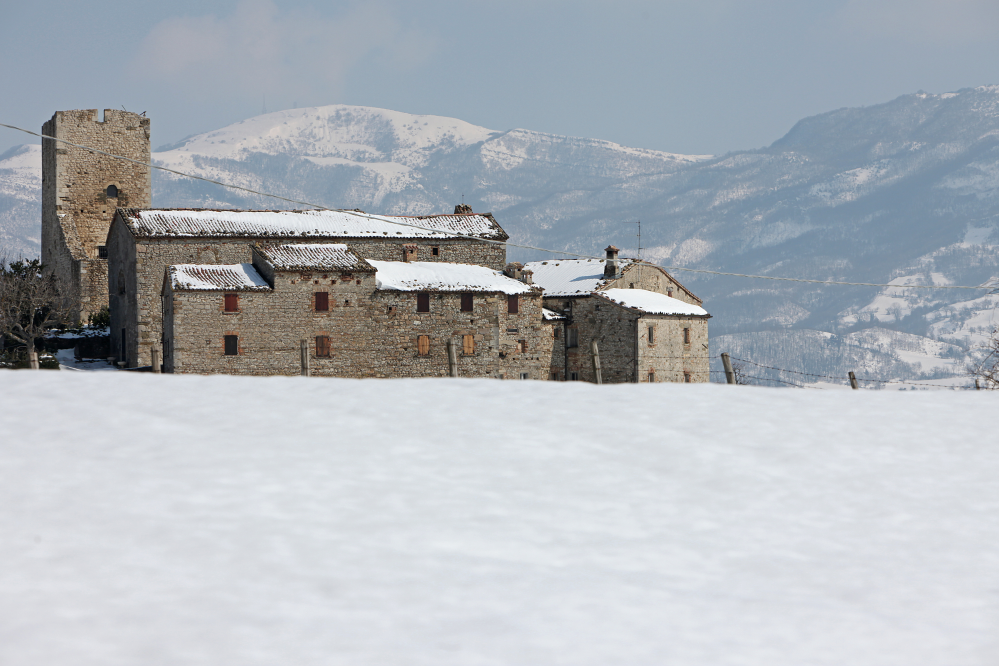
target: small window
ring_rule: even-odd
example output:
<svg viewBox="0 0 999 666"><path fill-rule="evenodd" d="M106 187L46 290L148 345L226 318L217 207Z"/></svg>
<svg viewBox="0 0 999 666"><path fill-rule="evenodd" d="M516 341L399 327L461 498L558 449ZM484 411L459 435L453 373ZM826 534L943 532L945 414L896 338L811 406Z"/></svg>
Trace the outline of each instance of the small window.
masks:
<svg viewBox="0 0 999 666"><path fill-rule="evenodd" d="M331 345L329 336L317 336L315 340L316 345L316 349L315 353L317 358L329 358L331 355Z"/></svg>
<svg viewBox="0 0 999 666"><path fill-rule="evenodd" d="M224 355L231 356L238 355L238 335L224 335Z"/></svg>
<svg viewBox="0 0 999 666"><path fill-rule="evenodd" d="M672 297L673 297L673 291L672 289L668 289L667 292L667 296Z"/></svg>
<svg viewBox="0 0 999 666"><path fill-rule="evenodd" d="M508 295L508 313L513 314L519 314L519 295Z"/></svg>
<svg viewBox="0 0 999 666"><path fill-rule="evenodd" d="M436 256L435 257L440 255L440 248L436 246L431 248L431 252L432 256Z"/></svg>
<svg viewBox="0 0 999 666"><path fill-rule="evenodd" d="M417 312L430 312L430 297L429 293L417 293Z"/></svg>
<svg viewBox="0 0 999 666"><path fill-rule="evenodd" d="M655 371L651 369L648 373L648 382L650 383L654 383L655 381Z"/></svg>
<svg viewBox="0 0 999 666"><path fill-rule="evenodd" d="M425 356L429 355L430 351L430 341L429 336L425 335L420 335L417 340L418 354L421 356Z"/></svg>
<svg viewBox="0 0 999 666"><path fill-rule="evenodd" d="M238 294L225 294L224 299L224 312L239 312L239 298Z"/></svg>
<svg viewBox="0 0 999 666"><path fill-rule="evenodd" d="M329 311L329 292L315 292L315 311Z"/></svg>
<svg viewBox="0 0 999 666"><path fill-rule="evenodd" d="M690 372L684 372L683 374L685 383L691 383L692 380Z"/></svg>
<svg viewBox="0 0 999 666"><path fill-rule="evenodd" d="M552 371L550 374L550 381L559 381L560 375L561 374L557 371Z"/></svg>
<svg viewBox="0 0 999 666"><path fill-rule="evenodd" d="M560 328L557 326L553 326L553 338L557 340L558 339L560 338Z"/></svg>
<svg viewBox="0 0 999 666"><path fill-rule="evenodd" d="M629 287L630 289L634 289L635 288L634 283L629 283Z"/></svg>
<svg viewBox="0 0 999 666"><path fill-rule="evenodd" d="M566 342L566 346L570 348L578 347L578 328L568 328L566 334L567 337Z"/></svg>
<svg viewBox="0 0 999 666"><path fill-rule="evenodd" d="M109 198L118 198L119 194L118 188L114 185L109 185L106 190L106 196Z"/></svg>
<svg viewBox="0 0 999 666"><path fill-rule="evenodd" d="M575 371L571 371L573 372L569 372L569 381L578 381L579 379L579 373Z"/></svg>
<svg viewBox="0 0 999 666"><path fill-rule="evenodd" d="M475 346L474 335L463 335L463 342L462 353L465 355L474 355L475 350Z"/></svg>
<svg viewBox="0 0 999 666"><path fill-rule="evenodd" d="M473 293L463 293L461 296L461 312L473 312Z"/></svg>
<svg viewBox="0 0 999 666"><path fill-rule="evenodd" d="M526 353L528 349L527 341L523 339L522 340L518 340L518 348L521 353Z"/></svg>
<svg viewBox="0 0 999 666"><path fill-rule="evenodd" d="M650 346L655 344L655 330L654 326L649 325L647 331L648 331L647 336L648 343Z"/></svg>
<svg viewBox="0 0 999 666"><path fill-rule="evenodd" d="M108 259L108 251L107 246L97 246L98 259Z"/></svg>
<svg viewBox="0 0 999 666"><path fill-rule="evenodd" d="M686 344L690 344L691 341L690 336L690 328L684 328L683 331L683 343Z"/></svg>
<svg viewBox="0 0 999 666"><path fill-rule="evenodd" d="M523 380L528 380L529 378L529 373L525 372L521 373L520 374L520 379Z"/></svg>

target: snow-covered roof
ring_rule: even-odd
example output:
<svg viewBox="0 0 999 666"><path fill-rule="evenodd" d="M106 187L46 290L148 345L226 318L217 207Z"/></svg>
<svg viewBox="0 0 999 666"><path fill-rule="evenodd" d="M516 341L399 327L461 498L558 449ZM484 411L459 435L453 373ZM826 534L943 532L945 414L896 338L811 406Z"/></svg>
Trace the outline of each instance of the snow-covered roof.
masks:
<svg viewBox="0 0 999 666"><path fill-rule="evenodd" d="M563 315L553 311L546 308L542 308L542 312L543 320L548 321L563 320L567 318Z"/></svg>
<svg viewBox="0 0 999 666"><path fill-rule="evenodd" d="M678 315L707 316L707 311L702 308L659 293L641 289L621 289L617 288L597 292L593 295L604 297L617 304L649 314Z"/></svg>
<svg viewBox="0 0 999 666"><path fill-rule="evenodd" d="M486 239L505 240L508 236L491 215L466 214L415 217L405 216L381 216L347 212L307 210L299 211L258 211L183 209L118 209L119 214L135 236L148 237L287 237L400 238L448 238L458 234ZM438 230L432 231L402 225L417 225Z"/></svg>
<svg viewBox="0 0 999 666"><path fill-rule="evenodd" d="M509 277L498 271L481 266L440 262L396 262L367 260L377 271L376 277L378 289L405 291L484 292L501 292L510 295L528 293L532 290L532 286Z"/></svg>
<svg viewBox="0 0 999 666"><path fill-rule="evenodd" d="M277 270L296 270L303 269L326 270L342 270L366 272L374 270L369 264L350 250L346 244L289 244L268 246L255 249Z"/></svg>
<svg viewBox="0 0 999 666"><path fill-rule="evenodd" d="M171 286L175 290L236 291L269 291L271 287L250 263L223 265L185 264L168 266L168 274Z"/></svg>
<svg viewBox="0 0 999 666"><path fill-rule="evenodd" d="M533 283L544 288L546 296L578 296L587 295L605 284L604 271L606 261L594 259L569 259L528 262L523 269L533 271ZM619 260L620 267L629 260Z"/></svg>

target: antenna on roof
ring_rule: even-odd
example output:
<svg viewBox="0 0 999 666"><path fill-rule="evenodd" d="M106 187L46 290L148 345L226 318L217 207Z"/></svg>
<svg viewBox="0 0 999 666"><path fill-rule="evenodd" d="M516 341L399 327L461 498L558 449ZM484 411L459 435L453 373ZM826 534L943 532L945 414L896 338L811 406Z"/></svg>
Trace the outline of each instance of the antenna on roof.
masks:
<svg viewBox="0 0 999 666"><path fill-rule="evenodd" d="M638 225L637 239L638 239L637 257L638 263L638 278L641 283L641 255L642 251L641 234L641 223L640 219L635 222L625 222L628 223L634 223Z"/></svg>

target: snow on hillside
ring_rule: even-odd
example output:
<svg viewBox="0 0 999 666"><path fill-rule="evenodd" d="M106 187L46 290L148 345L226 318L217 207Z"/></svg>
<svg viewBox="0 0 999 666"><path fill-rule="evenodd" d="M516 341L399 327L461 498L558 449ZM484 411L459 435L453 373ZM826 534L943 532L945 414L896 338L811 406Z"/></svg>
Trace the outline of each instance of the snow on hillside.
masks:
<svg viewBox="0 0 999 666"><path fill-rule="evenodd" d="M41 145L26 144L14 147L0 155L0 255L5 251L14 255L33 257L40 255L41 183Z"/></svg>
<svg viewBox="0 0 999 666"><path fill-rule="evenodd" d="M297 664L541 664L973 666L995 663L998 612L999 452L993 447L995 395L985 392L902 393L787 391L707 385L612 386L483 380L337 380L139 375L130 373L6 372L0 385L2 446L0 496L0 662L12 664L199 666Z"/></svg>

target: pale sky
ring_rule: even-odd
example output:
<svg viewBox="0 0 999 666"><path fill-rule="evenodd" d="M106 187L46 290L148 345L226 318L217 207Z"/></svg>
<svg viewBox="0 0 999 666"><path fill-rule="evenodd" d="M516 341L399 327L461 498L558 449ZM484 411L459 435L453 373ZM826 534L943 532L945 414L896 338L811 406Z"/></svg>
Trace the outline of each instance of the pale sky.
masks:
<svg viewBox="0 0 999 666"><path fill-rule="evenodd" d="M36 130L57 109L122 107L151 115L154 147L268 111L294 107L343 103L454 117L495 130L519 128L609 140L632 146L698 155L769 146L803 117L843 107L874 104L920 90L937 93L999 82L999 0L728 0L506 1L392 0L360 2L245 0L100 1L0 0L0 121ZM32 139L0 127L0 151Z"/></svg>

